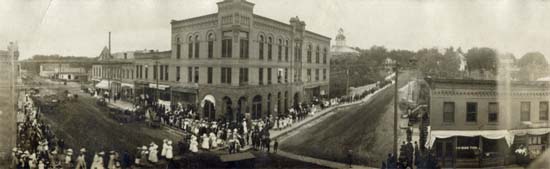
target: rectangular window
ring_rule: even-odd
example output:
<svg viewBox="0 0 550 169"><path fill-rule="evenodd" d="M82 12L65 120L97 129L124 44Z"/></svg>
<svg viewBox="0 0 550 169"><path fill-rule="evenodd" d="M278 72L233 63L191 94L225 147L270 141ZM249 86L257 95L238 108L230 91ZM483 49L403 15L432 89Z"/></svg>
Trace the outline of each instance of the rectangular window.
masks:
<svg viewBox="0 0 550 169"><path fill-rule="evenodd" d="M241 58L245 59L249 57L248 52L249 49L248 44L248 39L244 39L240 40L240 58Z"/></svg>
<svg viewBox="0 0 550 169"><path fill-rule="evenodd" d="M530 121L530 102L521 102L520 111L521 111L520 116L521 116L520 119L522 121Z"/></svg>
<svg viewBox="0 0 550 169"><path fill-rule="evenodd" d="M160 67L159 66L160 72L160 79L158 80L164 80L164 65L159 65Z"/></svg>
<svg viewBox="0 0 550 169"><path fill-rule="evenodd" d="M259 75L258 73L259 77L259 85L263 85L263 68L259 68Z"/></svg>
<svg viewBox="0 0 550 169"><path fill-rule="evenodd" d="M544 102L540 102L539 107L540 112L539 115L539 120L548 120L549 118L548 119L549 111L548 102L546 101Z"/></svg>
<svg viewBox="0 0 550 169"><path fill-rule="evenodd" d="M181 44L177 44L176 47L177 51L176 49L176 58L179 59L181 58Z"/></svg>
<svg viewBox="0 0 550 169"><path fill-rule="evenodd" d="M136 75L138 79L139 77L139 67L141 66L137 65L136 64L136 69L135 70L137 71ZM94 72L95 74L95 71Z"/></svg>
<svg viewBox="0 0 550 169"><path fill-rule="evenodd" d="M323 80L326 81L326 76L327 78L326 73L327 72L326 69L323 69Z"/></svg>
<svg viewBox="0 0 550 169"><path fill-rule="evenodd" d="M225 39L223 40L222 41L222 57L229 58L233 57L232 56L232 39Z"/></svg>
<svg viewBox="0 0 550 169"><path fill-rule="evenodd" d="M176 80L178 83L181 79L180 66L176 66Z"/></svg>
<svg viewBox="0 0 550 169"><path fill-rule="evenodd" d="M239 75L239 84L248 84L248 68L240 68Z"/></svg>
<svg viewBox="0 0 550 169"><path fill-rule="evenodd" d="M156 80L157 80L158 76L158 67L159 66L155 65L153 67L154 71L153 69L153 79Z"/></svg>
<svg viewBox="0 0 550 169"><path fill-rule="evenodd" d="M492 102L490 104L489 102L488 108L489 112L488 110L488 121L491 122L498 122L498 118L499 110L498 103Z"/></svg>
<svg viewBox="0 0 550 169"><path fill-rule="evenodd" d="M213 77L213 69L212 67L208 67L207 78L207 82L208 84L212 84L213 79L212 75Z"/></svg>
<svg viewBox="0 0 550 169"><path fill-rule="evenodd" d="M321 76L319 76L320 72L319 69L316 69L315 74L315 80L318 81L319 81L319 77Z"/></svg>
<svg viewBox="0 0 550 169"><path fill-rule="evenodd" d="M193 43L190 42L188 45L188 58L192 58L193 56Z"/></svg>
<svg viewBox="0 0 550 169"><path fill-rule="evenodd" d="M221 78L221 82L225 84L231 84L231 68L221 68L221 74L222 74Z"/></svg>
<svg viewBox="0 0 550 169"><path fill-rule="evenodd" d="M469 122L476 122L477 120L477 103L473 102L468 102L467 104L466 121Z"/></svg>
<svg viewBox="0 0 550 169"><path fill-rule="evenodd" d="M199 83L199 67L195 67L194 77L194 81L195 83Z"/></svg>
<svg viewBox="0 0 550 169"><path fill-rule="evenodd" d="M288 83L288 68L285 68L284 71L284 82L287 83Z"/></svg>
<svg viewBox="0 0 550 169"><path fill-rule="evenodd" d="M165 65L165 72L164 70L165 74L165 77L164 75L165 79L163 80L168 81L169 81L169 71L168 70L169 66L167 65Z"/></svg>
<svg viewBox="0 0 550 169"><path fill-rule="evenodd" d="M188 67L188 82L191 83L193 82L193 75L192 77L193 71L193 67Z"/></svg>
<svg viewBox="0 0 550 169"><path fill-rule="evenodd" d="M307 69L307 73L306 71L307 75L306 73L307 77L307 82L311 82L312 80L312 74L311 69Z"/></svg>
<svg viewBox="0 0 550 169"><path fill-rule="evenodd" d="M146 65L145 70L145 79L148 79L148 68Z"/></svg>
<svg viewBox="0 0 550 169"><path fill-rule="evenodd" d="M195 45L195 53L194 54L195 58L199 58L200 49L199 51L200 47L200 42L196 42Z"/></svg>
<svg viewBox="0 0 550 169"><path fill-rule="evenodd" d="M455 109L455 103L453 102L444 102L443 105L443 122L448 123L454 123Z"/></svg>
<svg viewBox="0 0 550 169"><path fill-rule="evenodd" d="M208 44L208 58L213 58L213 46L214 42L213 41L209 41Z"/></svg>
<svg viewBox="0 0 550 169"><path fill-rule="evenodd" d="M267 84L272 84L272 68L267 68Z"/></svg>
<svg viewBox="0 0 550 169"><path fill-rule="evenodd" d="M285 70L281 69L277 69L277 81L278 83L282 83L283 81L283 71Z"/></svg>

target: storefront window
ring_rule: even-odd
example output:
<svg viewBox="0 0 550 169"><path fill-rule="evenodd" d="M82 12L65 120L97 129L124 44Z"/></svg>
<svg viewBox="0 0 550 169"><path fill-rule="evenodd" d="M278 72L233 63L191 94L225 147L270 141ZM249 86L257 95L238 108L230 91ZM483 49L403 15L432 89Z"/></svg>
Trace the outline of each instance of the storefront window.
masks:
<svg viewBox="0 0 550 169"><path fill-rule="evenodd" d="M467 158L465 159L477 158L480 152L479 147L479 137L458 137L457 140L457 145L456 149L457 153L457 158Z"/></svg>

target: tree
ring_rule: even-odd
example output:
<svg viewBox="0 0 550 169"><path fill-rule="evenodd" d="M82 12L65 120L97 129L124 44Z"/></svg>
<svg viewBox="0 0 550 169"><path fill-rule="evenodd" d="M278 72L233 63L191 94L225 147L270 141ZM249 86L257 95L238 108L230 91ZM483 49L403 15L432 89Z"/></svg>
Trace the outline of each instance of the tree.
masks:
<svg viewBox="0 0 550 169"><path fill-rule="evenodd" d="M547 61L544 55L539 52L529 52L522 56L517 62L517 64L520 70L518 79L521 80L530 80L528 81L536 80L547 75L549 66Z"/></svg>
<svg viewBox="0 0 550 169"><path fill-rule="evenodd" d="M478 71L482 74L483 74L487 71L496 75L497 69L497 52L493 49L485 47L478 48L476 47L468 50L468 51L465 55L467 63L467 70L470 72L474 71Z"/></svg>

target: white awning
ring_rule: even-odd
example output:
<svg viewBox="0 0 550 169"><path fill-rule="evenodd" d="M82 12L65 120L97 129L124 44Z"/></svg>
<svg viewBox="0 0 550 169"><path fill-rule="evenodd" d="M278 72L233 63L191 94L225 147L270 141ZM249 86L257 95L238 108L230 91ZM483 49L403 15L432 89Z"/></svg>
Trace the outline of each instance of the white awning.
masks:
<svg viewBox="0 0 550 169"><path fill-rule="evenodd" d="M161 90L165 90L171 86L158 84L158 89ZM157 84L150 83L149 86L149 88L155 88L156 89L157 88Z"/></svg>
<svg viewBox="0 0 550 169"><path fill-rule="evenodd" d="M425 146L428 148L432 147L434 143L437 138L443 139L452 137L456 136L465 137L474 137L478 136L483 137L489 139L500 139L504 138L509 146L513 143L514 135L512 134L507 130L431 130L430 132L430 128L428 128L429 134L428 132L428 137L429 139Z"/></svg>
<svg viewBox="0 0 550 169"><path fill-rule="evenodd" d="M97 88L104 89L109 89L109 82L105 80L102 80L98 83L97 83L95 87Z"/></svg>
<svg viewBox="0 0 550 169"><path fill-rule="evenodd" d="M210 95L206 95L202 100L200 105L202 106L200 107L204 107L205 101L209 101L210 102L215 106L215 100L214 96Z"/></svg>
<svg viewBox="0 0 550 169"><path fill-rule="evenodd" d="M125 83L121 83L122 88L123 87L127 87L134 88L134 84Z"/></svg>
<svg viewBox="0 0 550 169"><path fill-rule="evenodd" d="M532 128L530 129L513 129L509 131L512 134L516 136L533 135L542 135L550 133L550 128Z"/></svg>

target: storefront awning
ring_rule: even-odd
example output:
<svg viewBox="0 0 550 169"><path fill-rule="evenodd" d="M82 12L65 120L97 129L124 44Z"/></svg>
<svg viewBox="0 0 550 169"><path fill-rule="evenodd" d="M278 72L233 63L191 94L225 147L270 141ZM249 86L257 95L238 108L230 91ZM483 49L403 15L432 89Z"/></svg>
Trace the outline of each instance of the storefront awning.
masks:
<svg viewBox="0 0 550 169"><path fill-rule="evenodd" d="M95 87L97 88L104 89L109 89L109 82L105 80L102 80L98 83L97 83Z"/></svg>
<svg viewBox="0 0 550 169"><path fill-rule="evenodd" d="M165 90L171 86L158 84L158 89L161 90ZM149 88L153 88L156 89L157 88L157 84L151 84L153 83L149 84Z"/></svg>
<svg viewBox="0 0 550 169"><path fill-rule="evenodd" d="M516 136L533 135L542 135L550 133L550 128L532 128L530 129L515 129L509 130L510 133Z"/></svg>
<svg viewBox="0 0 550 169"><path fill-rule="evenodd" d="M428 139L429 139L425 146L428 148L432 147L434 143L437 138L443 139L457 136L464 137L474 137L478 136L483 137L489 139L500 139L504 138L510 147L513 142L514 135L512 134L507 130L430 130L430 128L428 128L429 133L428 134Z"/></svg>
<svg viewBox="0 0 550 169"><path fill-rule="evenodd" d="M202 108L203 106L204 108L204 105L206 102L207 101L211 102L215 107L215 100L214 96L210 95L206 95L203 99L200 104Z"/></svg>
<svg viewBox="0 0 550 169"><path fill-rule="evenodd" d="M185 93L195 94L197 93L197 89L187 88L179 87L175 87L171 89L173 90L172 91L176 92L180 92Z"/></svg>
<svg viewBox="0 0 550 169"><path fill-rule="evenodd" d="M125 83L121 83L121 86L124 87L134 88L134 84Z"/></svg>

